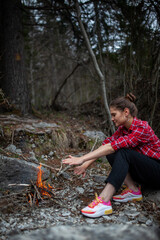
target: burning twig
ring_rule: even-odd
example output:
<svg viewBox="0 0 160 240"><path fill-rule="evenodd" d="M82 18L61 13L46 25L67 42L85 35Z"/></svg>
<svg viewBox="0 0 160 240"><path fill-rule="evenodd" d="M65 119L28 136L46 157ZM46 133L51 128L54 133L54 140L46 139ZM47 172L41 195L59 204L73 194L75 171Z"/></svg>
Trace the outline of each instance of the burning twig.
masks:
<svg viewBox="0 0 160 240"><path fill-rule="evenodd" d="M32 180L31 181L32 185L34 188L37 195L38 202L39 201L43 200L42 199L42 198L39 191L38 190L37 186L34 184Z"/></svg>
<svg viewBox="0 0 160 240"><path fill-rule="evenodd" d="M53 189L53 187L48 184L47 185L46 187L45 182L42 182L42 175L43 171L41 169L42 165L40 164L39 168L38 166L39 171L38 171L36 184L35 185L31 179L31 187L32 187L31 191L27 196L29 202L32 207L35 204L37 204L44 199L45 195L46 196L49 198L50 198L54 195L52 191ZM32 201L29 199L32 197ZM31 194L31 197L30 196Z"/></svg>

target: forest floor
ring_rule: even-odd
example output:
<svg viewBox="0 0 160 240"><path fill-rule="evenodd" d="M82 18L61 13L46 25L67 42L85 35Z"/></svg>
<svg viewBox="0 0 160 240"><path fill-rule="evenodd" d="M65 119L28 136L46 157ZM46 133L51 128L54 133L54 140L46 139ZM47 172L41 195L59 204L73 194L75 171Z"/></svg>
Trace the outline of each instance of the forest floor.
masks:
<svg viewBox="0 0 160 240"><path fill-rule="evenodd" d="M87 205L94 199L95 191L99 194L105 185L104 181L110 170L110 166L105 158L99 159L87 170L87 174L85 178L73 174L73 169L62 165L61 160L70 154L78 156L88 152L95 148L101 144L97 138L92 138L85 135L86 131L95 132L99 132L103 130L104 120L100 117L89 115L70 115L66 112L59 112L48 115L39 116L39 118L31 116L25 118L14 115L0 115L1 125L0 146L0 151L1 155L13 158L23 159L23 160L36 163L37 167L41 163L51 167L50 170L49 182L53 186L55 199L46 199L37 206L31 207L23 197L25 189L13 197L14 190L0 189L0 203L1 211L0 220L1 228L0 233L1 239L8 239L8 237L17 233L23 233L41 228L45 228L51 226L68 224L73 225L108 223L142 225L148 227L159 226L160 222L160 195L159 191L153 191L144 189L143 201L139 202L124 203L120 204L112 201L113 210L113 214L111 215L96 219L91 219L83 217L80 213L80 209ZM22 201L20 204L16 197L21 197Z"/></svg>

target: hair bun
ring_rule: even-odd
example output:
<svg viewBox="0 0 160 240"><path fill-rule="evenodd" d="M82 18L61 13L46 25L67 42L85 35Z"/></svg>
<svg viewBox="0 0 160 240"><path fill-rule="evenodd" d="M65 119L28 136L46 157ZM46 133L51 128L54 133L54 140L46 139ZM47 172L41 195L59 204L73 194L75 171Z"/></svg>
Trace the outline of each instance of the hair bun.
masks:
<svg viewBox="0 0 160 240"><path fill-rule="evenodd" d="M135 102L136 101L136 97L131 93L128 93L125 98L129 100L131 102Z"/></svg>

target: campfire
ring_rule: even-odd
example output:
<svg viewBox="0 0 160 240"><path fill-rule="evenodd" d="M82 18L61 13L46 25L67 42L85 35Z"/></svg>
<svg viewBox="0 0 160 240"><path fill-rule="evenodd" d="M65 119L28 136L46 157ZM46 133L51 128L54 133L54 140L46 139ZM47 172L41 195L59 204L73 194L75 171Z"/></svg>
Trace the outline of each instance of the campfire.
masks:
<svg viewBox="0 0 160 240"><path fill-rule="evenodd" d="M37 179L36 183L33 183L33 181L31 181L31 191L27 193L27 198L30 205L30 206L37 205L38 205L40 201L53 197L54 197L53 188L50 184L46 184L46 182L44 181L42 181L42 176L43 172L41 168L42 167L40 163L40 166L36 169L38 169Z"/></svg>

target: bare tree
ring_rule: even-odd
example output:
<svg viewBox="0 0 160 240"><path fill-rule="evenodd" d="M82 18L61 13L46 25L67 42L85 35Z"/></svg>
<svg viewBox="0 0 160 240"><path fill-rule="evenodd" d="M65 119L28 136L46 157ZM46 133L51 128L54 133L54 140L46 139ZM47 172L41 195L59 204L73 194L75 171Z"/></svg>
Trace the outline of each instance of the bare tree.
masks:
<svg viewBox="0 0 160 240"><path fill-rule="evenodd" d="M94 65L96 72L100 79L100 83L102 88L102 94L104 102L105 110L108 116L109 120L109 121L111 128L112 134L115 130L111 117L108 102L106 94L106 88L105 77L100 68L95 55L93 51L87 34L82 21L81 18L81 14L80 7L78 1L79 0L76 0L76 6L78 21L84 38L86 43L87 48Z"/></svg>

